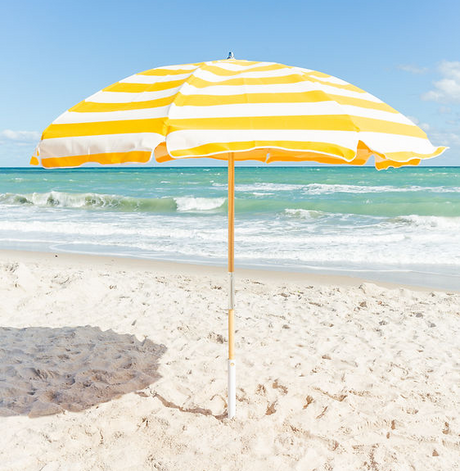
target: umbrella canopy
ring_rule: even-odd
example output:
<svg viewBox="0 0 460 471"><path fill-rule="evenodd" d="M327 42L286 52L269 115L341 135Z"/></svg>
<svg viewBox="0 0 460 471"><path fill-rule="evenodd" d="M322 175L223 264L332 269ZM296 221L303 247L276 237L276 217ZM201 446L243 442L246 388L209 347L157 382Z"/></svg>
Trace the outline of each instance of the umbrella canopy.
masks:
<svg viewBox="0 0 460 471"><path fill-rule="evenodd" d="M94 94L62 114L44 131L31 163L51 167L73 167L88 163L111 164L148 162L154 153L158 163L173 159L207 157L228 160L228 152L234 153L235 160L282 161L313 161L321 163L363 165L374 154L377 169L417 164L420 160L440 155L445 148L432 146L424 132L407 118L374 96L342 80L320 72L269 62L255 62L232 59L155 68L130 76Z"/></svg>
<svg viewBox="0 0 460 471"><path fill-rule="evenodd" d="M59 116L44 132L30 163L48 168L61 167L74 167L90 163L106 164L147 163L154 155L158 162L190 158L209 157L228 161L228 260L229 282L228 341L229 352L228 371L229 378L228 417L234 417L236 400L234 336L234 161L256 160L268 163L276 161L313 161L318 163L364 165L373 154L377 169L419 164L421 160L440 155L447 148L432 146L425 133L408 119L374 96L342 80L320 72L268 62L234 61L232 54L228 60L162 67L135 74L96 93Z"/></svg>

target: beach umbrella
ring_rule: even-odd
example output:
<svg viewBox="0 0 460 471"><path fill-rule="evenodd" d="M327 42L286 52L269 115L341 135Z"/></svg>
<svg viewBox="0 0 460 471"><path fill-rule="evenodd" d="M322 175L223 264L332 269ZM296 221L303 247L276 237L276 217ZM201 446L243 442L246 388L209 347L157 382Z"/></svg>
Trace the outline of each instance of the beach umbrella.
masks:
<svg viewBox="0 0 460 471"><path fill-rule="evenodd" d="M132 75L92 95L59 116L44 132L30 163L48 168L75 167L86 164L114 165L128 163L147 163L154 157L158 163L181 159L208 157L228 161L228 261L229 283L228 328L228 417L234 417L236 396L234 338L234 161L253 160L264 162L314 162L332 164L364 165L372 155L378 169L420 164L421 160L439 156L447 147L433 147L425 133L410 120L374 96L338 78L317 71L275 63L237 60L230 54L228 59L183 65L163 66Z"/></svg>

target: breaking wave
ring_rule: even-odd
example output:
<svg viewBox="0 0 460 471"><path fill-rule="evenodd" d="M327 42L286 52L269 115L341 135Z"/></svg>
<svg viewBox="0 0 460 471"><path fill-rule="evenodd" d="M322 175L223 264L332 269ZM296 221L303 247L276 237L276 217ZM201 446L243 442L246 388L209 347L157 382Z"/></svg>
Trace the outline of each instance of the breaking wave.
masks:
<svg viewBox="0 0 460 471"><path fill-rule="evenodd" d="M428 216L410 215L408 216L399 216L390 220L393 223L415 227L426 228L449 229L460 229L460 217L448 217Z"/></svg>
<svg viewBox="0 0 460 471"><path fill-rule="evenodd" d="M127 212L168 212L209 211L218 210L225 207L226 198L201 198L187 197L141 198L115 195L111 195L92 193L86 193L76 194L63 192L51 191L52 192L25 194L11 194L13 193L0 194L0 204L9 205L26 205L35 206L43 208L67 208L97 210L107 210Z"/></svg>

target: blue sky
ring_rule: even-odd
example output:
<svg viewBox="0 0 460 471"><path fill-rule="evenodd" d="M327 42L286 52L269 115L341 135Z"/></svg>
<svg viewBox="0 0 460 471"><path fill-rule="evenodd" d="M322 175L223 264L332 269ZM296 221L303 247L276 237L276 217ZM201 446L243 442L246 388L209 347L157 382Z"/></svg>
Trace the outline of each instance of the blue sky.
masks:
<svg viewBox="0 0 460 471"><path fill-rule="evenodd" d="M1 76L0 99L0 166L26 166L43 129L66 109L104 87L134 73L162 65L223 59L231 49L238 59L273 61L322 71L344 79L377 96L419 124L428 134L433 144L452 147L442 157L429 161L430 165L460 165L460 4L458 0L351 1L235 0L230 2L171 0L159 2L152 0L109 1L91 0L69 1L26 0L14 2L2 2L0 9Z"/></svg>

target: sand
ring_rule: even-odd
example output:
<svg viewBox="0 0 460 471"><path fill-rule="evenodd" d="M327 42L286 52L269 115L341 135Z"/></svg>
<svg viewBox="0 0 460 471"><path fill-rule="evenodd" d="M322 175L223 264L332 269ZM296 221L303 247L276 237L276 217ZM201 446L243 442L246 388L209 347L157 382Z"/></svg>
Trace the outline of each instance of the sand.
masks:
<svg viewBox="0 0 460 471"><path fill-rule="evenodd" d="M0 469L9 471L40 470L207 470L460 470L460 347L460 294L377 284L346 278L242 270L237 272L237 419L226 419L226 275L224 269L124 259L2 251L0 257Z"/></svg>

